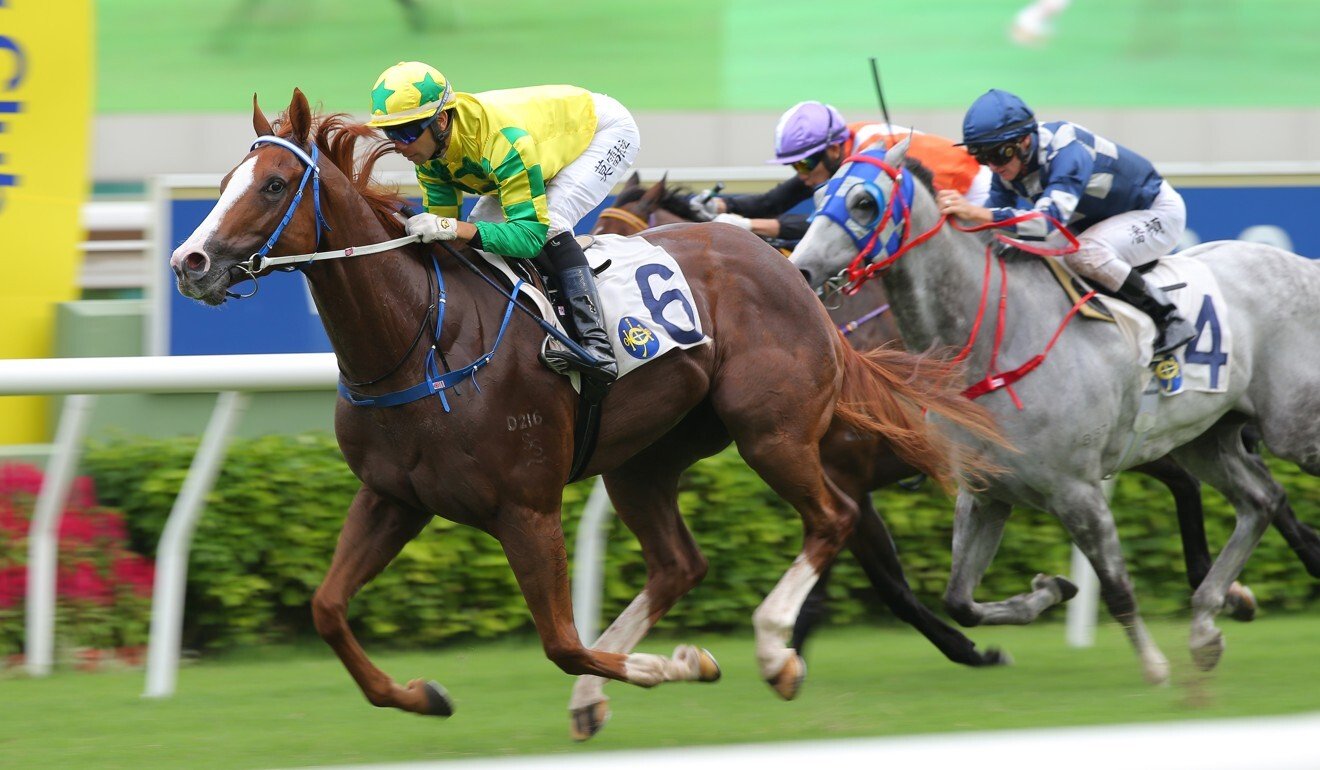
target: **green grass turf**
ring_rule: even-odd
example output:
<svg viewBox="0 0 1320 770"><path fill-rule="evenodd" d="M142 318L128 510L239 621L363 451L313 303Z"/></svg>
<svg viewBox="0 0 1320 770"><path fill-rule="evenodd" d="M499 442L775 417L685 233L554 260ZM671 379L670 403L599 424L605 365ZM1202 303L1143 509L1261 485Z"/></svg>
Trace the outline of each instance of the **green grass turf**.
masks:
<svg viewBox="0 0 1320 770"><path fill-rule="evenodd" d="M790 703L779 701L757 675L750 637L698 635L683 640L707 645L722 663L725 678L716 684L671 684L648 690L611 683L613 719L595 740L580 746L567 739L566 703L572 681L544 659L534 641L511 641L430 652L375 652L377 662L398 679L433 677L447 686L457 701L457 714L447 721L370 708L328 650L318 646L251 650L183 668L177 697L144 701L142 672L60 673L46 680L0 679L4 705L0 728L0 753L5 767L114 768L263 768L814 739L1284 714L1320 709L1320 659L1315 654L1320 618L1268 615L1247 625L1223 621L1229 649L1213 676L1192 672L1185 648L1186 624L1167 620L1151 624L1154 635L1174 664L1174 683L1161 689L1144 685L1123 634L1111 624L1100 627L1097 646L1081 651L1064 646L1062 624L971 630L978 643L1006 646L1017 660L1013 667L975 670L949 664L915 633L903 628L828 629L809 651L809 674L800 698ZM673 641L647 643L645 650L667 652Z"/></svg>
<svg viewBox="0 0 1320 770"><path fill-rule="evenodd" d="M1023 0L832 0L814 5L784 0L668 0L656 4L587 0L549 4L527 0L482 4L451 0L419 0L427 23L420 31L410 26L401 5L390 0L218 0L198 4L169 0L97 0L97 110L103 113L244 112L255 90L271 110L284 107L293 85L332 109L365 112L370 83L381 70L398 60L417 58L436 64L463 91L567 81L614 95L634 110L781 110L799 99L825 99L851 114L876 111L867 57L878 56L894 118L915 107L961 108L992 85L1020 92L1030 103L1055 107L1314 107L1320 90L1320 4L1310 0L1078 0L1058 20L1055 39L1036 49L1010 44L1005 32Z"/></svg>

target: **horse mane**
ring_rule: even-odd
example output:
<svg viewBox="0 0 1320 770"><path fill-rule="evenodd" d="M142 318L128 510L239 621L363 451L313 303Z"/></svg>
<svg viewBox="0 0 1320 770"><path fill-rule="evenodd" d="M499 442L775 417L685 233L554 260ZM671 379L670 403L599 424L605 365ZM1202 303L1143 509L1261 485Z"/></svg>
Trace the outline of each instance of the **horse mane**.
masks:
<svg viewBox="0 0 1320 770"><path fill-rule="evenodd" d="M394 216L406 202L396 189L387 188L372 181L372 173L377 162L383 157L393 151L392 145L370 127L358 122L344 112L325 115L313 114L311 132L312 140L326 160L342 172L354 188L368 203L374 214L392 238L402 236L404 231L403 226ZM286 114L279 117L272 127L276 134L284 138L291 138L293 127ZM367 148L359 158L357 151L359 140L366 140Z"/></svg>
<svg viewBox="0 0 1320 770"><path fill-rule="evenodd" d="M904 167L908 170L912 172L915 179L923 184L933 198L936 192L934 185L934 175L932 171L923 164L917 159L909 156L904 159Z"/></svg>

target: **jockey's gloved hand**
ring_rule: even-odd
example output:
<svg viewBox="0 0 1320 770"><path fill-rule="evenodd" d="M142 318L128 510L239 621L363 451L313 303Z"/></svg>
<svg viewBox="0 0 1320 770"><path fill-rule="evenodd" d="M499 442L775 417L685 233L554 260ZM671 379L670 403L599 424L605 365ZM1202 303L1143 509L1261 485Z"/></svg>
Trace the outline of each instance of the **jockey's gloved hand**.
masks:
<svg viewBox="0 0 1320 770"><path fill-rule="evenodd" d="M723 203L720 199L714 196L713 191L709 189L690 197L688 202L694 217L698 221L708 222L713 220L725 210Z"/></svg>
<svg viewBox="0 0 1320 770"><path fill-rule="evenodd" d="M715 216L712 221L722 223L733 225L749 231L752 231L752 220L746 217L735 214L723 213Z"/></svg>
<svg viewBox="0 0 1320 770"><path fill-rule="evenodd" d="M419 236L424 243L454 240L457 236L457 220L449 217L441 217L428 213L421 213L408 218L406 225L406 234Z"/></svg>

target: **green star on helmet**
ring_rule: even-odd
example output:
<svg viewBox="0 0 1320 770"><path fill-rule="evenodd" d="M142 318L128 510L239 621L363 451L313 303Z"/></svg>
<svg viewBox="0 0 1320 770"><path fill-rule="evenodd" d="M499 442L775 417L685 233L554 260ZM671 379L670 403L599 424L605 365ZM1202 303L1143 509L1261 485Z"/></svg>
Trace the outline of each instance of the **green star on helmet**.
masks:
<svg viewBox="0 0 1320 770"><path fill-rule="evenodd" d="M422 80L412 83L419 93L421 98L419 104L427 104L433 102L439 101L445 89L444 85L435 81L429 72L426 72Z"/></svg>
<svg viewBox="0 0 1320 770"><path fill-rule="evenodd" d="M386 87L384 77L381 80L371 92L372 100L372 108L373 114L388 114L387 100L396 92Z"/></svg>

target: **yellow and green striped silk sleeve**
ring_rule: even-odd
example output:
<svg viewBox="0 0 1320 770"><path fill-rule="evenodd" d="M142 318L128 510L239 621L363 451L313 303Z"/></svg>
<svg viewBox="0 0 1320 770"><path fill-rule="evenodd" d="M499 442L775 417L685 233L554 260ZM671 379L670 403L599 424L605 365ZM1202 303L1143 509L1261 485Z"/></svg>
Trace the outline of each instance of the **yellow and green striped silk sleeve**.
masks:
<svg viewBox="0 0 1320 770"><path fill-rule="evenodd" d="M420 165L416 170L416 175L423 194L423 205L426 211L435 215L457 218L459 215L462 197L462 193L451 184L437 177L426 173Z"/></svg>
<svg viewBox="0 0 1320 770"><path fill-rule="evenodd" d="M477 222L484 250L512 257L531 258L538 254L546 241L549 225L545 183L535 142L525 129L507 126L495 134L481 162L488 178L495 179L505 219L503 223Z"/></svg>

